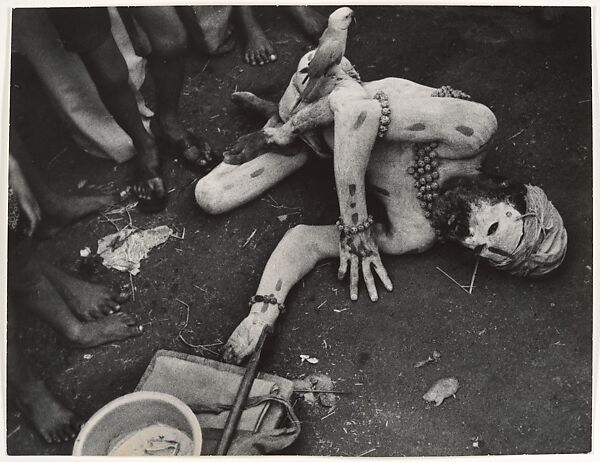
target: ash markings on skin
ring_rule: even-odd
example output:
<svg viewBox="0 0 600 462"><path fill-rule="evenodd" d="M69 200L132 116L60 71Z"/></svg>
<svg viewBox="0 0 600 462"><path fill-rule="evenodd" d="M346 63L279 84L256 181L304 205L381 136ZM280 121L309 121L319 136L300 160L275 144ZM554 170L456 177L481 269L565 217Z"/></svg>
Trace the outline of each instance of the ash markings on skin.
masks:
<svg viewBox="0 0 600 462"><path fill-rule="evenodd" d="M260 176L264 171L265 170L264 167L263 167L251 173L250 176L253 178Z"/></svg>
<svg viewBox="0 0 600 462"><path fill-rule="evenodd" d="M362 241L360 243L359 241L358 252L359 252L358 255L362 257L365 257L372 256L374 252L371 250L366 248L366 247Z"/></svg>
<svg viewBox="0 0 600 462"><path fill-rule="evenodd" d="M390 193L386 189L371 185L371 187L373 190L375 192L381 195L388 196L390 196Z"/></svg>
<svg viewBox="0 0 600 462"><path fill-rule="evenodd" d="M282 281L280 278L277 282L275 287L276 291L280 291L282 286Z"/></svg>
<svg viewBox="0 0 600 462"><path fill-rule="evenodd" d="M356 203L354 202L353 201L350 205L351 208L355 208L356 207Z"/></svg>
<svg viewBox="0 0 600 462"><path fill-rule="evenodd" d="M421 131L425 130L426 126L422 123L416 123L412 125L408 127L407 126L407 130L412 131Z"/></svg>
<svg viewBox="0 0 600 462"><path fill-rule="evenodd" d="M261 313L265 313L267 311L268 307L268 303L265 302L262 307L261 309Z"/></svg>
<svg viewBox="0 0 600 462"><path fill-rule="evenodd" d="M349 194L352 196L354 196L356 192L356 185L354 184L350 184L349 187Z"/></svg>
<svg viewBox="0 0 600 462"><path fill-rule="evenodd" d="M362 258L371 256L375 253L366 247L363 242L358 242L358 246L354 243L352 238L348 238L346 241L350 253L358 256Z"/></svg>
<svg viewBox="0 0 600 462"><path fill-rule="evenodd" d="M362 111L359 115L353 127L355 131L356 130L359 129L363 124L366 119L367 115L367 113L366 111Z"/></svg>
<svg viewBox="0 0 600 462"><path fill-rule="evenodd" d="M359 223L358 222L358 215L357 213L353 213L351 219L352 217L352 222L355 224Z"/></svg>
<svg viewBox="0 0 600 462"><path fill-rule="evenodd" d="M456 130L465 136L469 137L473 135L474 131L471 127L461 125L454 128L456 129Z"/></svg>

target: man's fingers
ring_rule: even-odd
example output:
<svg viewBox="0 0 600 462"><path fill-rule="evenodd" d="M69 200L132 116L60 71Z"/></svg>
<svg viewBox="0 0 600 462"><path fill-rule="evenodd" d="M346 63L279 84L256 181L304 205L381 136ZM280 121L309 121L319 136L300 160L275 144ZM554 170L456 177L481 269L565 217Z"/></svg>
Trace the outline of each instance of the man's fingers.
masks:
<svg viewBox="0 0 600 462"><path fill-rule="evenodd" d="M378 300L378 296L375 283L374 278L371 271L370 265L370 261L367 259L363 259L362 264L362 269L363 275L368 292L370 298L372 302L376 302Z"/></svg>
<svg viewBox="0 0 600 462"><path fill-rule="evenodd" d="M358 298L358 291L359 269L359 259L357 255L352 255L350 259L350 296L351 300L356 301Z"/></svg>
<svg viewBox="0 0 600 462"><path fill-rule="evenodd" d="M373 265L376 272L383 284L385 288L389 291L393 291L393 285L391 280L388 275L386 270L381 261L382 260L378 258Z"/></svg>
<svg viewBox="0 0 600 462"><path fill-rule="evenodd" d="M338 270L338 278L339 280L343 280L346 274L347 270L348 263L348 259L341 257L340 258L340 264Z"/></svg>
<svg viewBox="0 0 600 462"><path fill-rule="evenodd" d="M239 165L243 163L242 160L241 156L238 155L224 154L223 161L228 164L235 165Z"/></svg>

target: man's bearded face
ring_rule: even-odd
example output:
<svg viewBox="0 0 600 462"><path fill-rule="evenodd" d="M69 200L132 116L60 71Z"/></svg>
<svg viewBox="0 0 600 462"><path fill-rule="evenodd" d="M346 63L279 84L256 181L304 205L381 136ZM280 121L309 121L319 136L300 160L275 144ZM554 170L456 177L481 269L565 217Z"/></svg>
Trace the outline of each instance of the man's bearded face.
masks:
<svg viewBox="0 0 600 462"><path fill-rule="evenodd" d="M499 202L492 205L490 201L484 200L470 204L471 210L468 225L468 235L461 240L465 246L476 251L483 257L498 263L504 261L514 253L523 236L523 222L521 213L512 205L507 202Z"/></svg>

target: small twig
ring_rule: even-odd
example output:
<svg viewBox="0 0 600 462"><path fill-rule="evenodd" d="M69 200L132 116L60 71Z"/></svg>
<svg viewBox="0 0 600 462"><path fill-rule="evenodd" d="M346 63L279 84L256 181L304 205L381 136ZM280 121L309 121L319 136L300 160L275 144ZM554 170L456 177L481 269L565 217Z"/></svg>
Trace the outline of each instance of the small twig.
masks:
<svg viewBox="0 0 600 462"><path fill-rule="evenodd" d="M208 346L198 344L198 345L193 344L188 341L183 337L183 333L187 326L189 322L190 312L190 306L185 302L177 298L174 299L183 305L186 309L186 317L185 321L183 325L180 329L178 333L178 338L187 346L194 349L200 349L211 353L216 356L220 356L216 352L206 347ZM214 346L213 344L209 346Z"/></svg>
<svg viewBox="0 0 600 462"><path fill-rule="evenodd" d="M584 100L578 101L578 104L587 103L585 102L589 102L592 100L590 99L586 99Z"/></svg>
<svg viewBox="0 0 600 462"><path fill-rule="evenodd" d="M184 240L185 236L185 226L182 231L181 236L179 236L173 233L169 234L171 235L169 236L180 240Z"/></svg>
<svg viewBox="0 0 600 462"><path fill-rule="evenodd" d="M331 411L331 412L324 416L320 419L321 421L324 420L334 414L335 414L335 411Z"/></svg>
<svg viewBox="0 0 600 462"><path fill-rule="evenodd" d="M135 297L136 289L133 280L133 275L130 273L129 272L130 283L132 291L132 300L135 301Z"/></svg>
<svg viewBox="0 0 600 462"><path fill-rule="evenodd" d="M352 392L346 391L327 390L319 389L294 389L294 392L299 393L321 393L342 394L352 394Z"/></svg>
<svg viewBox="0 0 600 462"><path fill-rule="evenodd" d="M507 141L512 140L514 138L515 138L521 134L527 129L525 128L522 129L513 135L509 138L508 139Z"/></svg>
<svg viewBox="0 0 600 462"><path fill-rule="evenodd" d="M291 207L280 204L272 197L272 195L267 193L267 197L274 203L272 204L268 204L272 207L280 209L296 210L300 208L301 207Z"/></svg>
<svg viewBox="0 0 600 462"><path fill-rule="evenodd" d="M319 309L327 303L327 300L324 301L315 308L315 310L318 310Z"/></svg>
<svg viewBox="0 0 600 462"><path fill-rule="evenodd" d="M368 454L373 452L376 451L377 448L373 448L371 449L366 451L358 455L357 457L361 457Z"/></svg>
<svg viewBox="0 0 600 462"><path fill-rule="evenodd" d="M108 216L104 214L100 214L104 219L105 217L106 222L108 222L112 224L115 228L117 232L120 232L121 230L113 220L108 217Z"/></svg>
<svg viewBox="0 0 600 462"><path fill-rule="evenodd" d="M126 206L125 211L128 216L129 220L129 224L132 228L133 227L132 218L128 208Z"/></svg>
<svg viewBox="0 0 600 462"><path fill-rule="evenodd" d="M267 193L267 195L275 205L277 207L281 207L281 205L273 198L271 194Z"/></svg>
<svg viewBox="0 0 600 462"><path fill-rule="evenodd" d="M478 267L479 263L479 256L478 254L476 261L470 284L469 289L469 294L472 294L472 291L474 287L474 283L477 272Z"/></svg>
<svg viewBox="0 0 600 462"><path fill-rule="evenodd" d="M251 240L253 238L257 231L257 229L254 229L254 230L242 246L242 248L246 247Z"/></svg>
<svg viewBox="0 0 600 462"><path fill-rule="evenodd" d="M188 188L190 186L195 183L199 180L199 178L196 178L192 179L189 183L184 186L184 189Z"/></svg>
<svg viewBox="0 0 600 462"><path fill-rule="evenodd" d="M8 439L20 430L21 426L19 424L15 429L8 434L6 438Z"/></svg>
<svg viewBox="0 0 600 462"><path fill-rule="evenodd" d="M60 151L48 162L47 167L51 167L49 166L61 155L65 152L66 152L67 148L67 146Z"/></svg>
<svg viewBox="0 0 600 462"><path fill-rule="evenodd" d="M150 324L161 322L170 320L170 318L162 318L164 319L155 320L151 321L141 324L141 326L152 325Z"/></svg>
<svg viewBox="0 0 600 462"><path fill-rule="evenodd" d="M208 59L205 64L200 73L203 73L207 67L210 62L210 59Z"/></svg>
<svg viewBox="0 0 600 462"><path fill-rule="evenodd" d="M440 268L438 267L435 268L440 271L442 273L453 282L458 286L464 291L467 293L469 293L469 291L464 286L459 283L447 273Z"/></svg>
<svg viewBox="0 0 600 462"><path fill-rule="evenodd" d="M108 215L117 214L123 214L123 213L132 209L136 207L139 201L135 201L131 203L124 206L119 207L105 211L104 213Z"/></svg>

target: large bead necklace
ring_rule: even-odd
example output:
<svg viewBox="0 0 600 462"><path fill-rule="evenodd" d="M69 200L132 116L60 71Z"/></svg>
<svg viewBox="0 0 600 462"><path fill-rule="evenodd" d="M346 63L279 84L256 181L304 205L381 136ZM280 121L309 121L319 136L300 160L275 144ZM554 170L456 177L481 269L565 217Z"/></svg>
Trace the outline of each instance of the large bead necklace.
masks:
<svg viewBox="0 0 600 462"><path fill-rule="evenodd" d="M429 220L437 235L438 239L442 240L441 232L434 224L432 220L432 212L434 200L439 194L440 185L439 182L439 173L438 169L440 162L436 149L440 144L435 141L423 143L413 143L414 163L408 167L407 173L415 179L414 186L417 191L417 198L424 211L425 217ZM472 99L469 95L459 90L456 90L449 86L444 86L433 91L431 97L448 97L468 100Z"/></svg>

